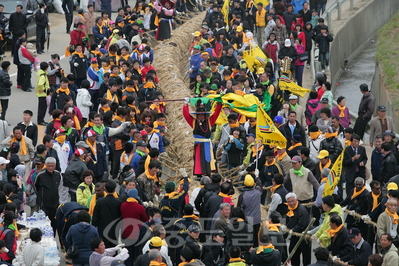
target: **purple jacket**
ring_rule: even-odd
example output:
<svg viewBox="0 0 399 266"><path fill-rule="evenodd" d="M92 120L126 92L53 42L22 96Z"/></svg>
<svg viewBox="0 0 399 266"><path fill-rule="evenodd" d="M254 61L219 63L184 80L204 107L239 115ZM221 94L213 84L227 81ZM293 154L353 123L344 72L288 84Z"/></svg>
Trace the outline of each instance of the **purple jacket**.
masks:
<svg viewBox="0 0 399 266"><path fill-rule="evenodd" d="M350 118L349 108L347 107L345 108L344 113L344 117L339 117L340 113L338 106L334 106L332 110L332 116L338 116L340 120L340 122L344 128L348 128L351 123Z"/></svg>

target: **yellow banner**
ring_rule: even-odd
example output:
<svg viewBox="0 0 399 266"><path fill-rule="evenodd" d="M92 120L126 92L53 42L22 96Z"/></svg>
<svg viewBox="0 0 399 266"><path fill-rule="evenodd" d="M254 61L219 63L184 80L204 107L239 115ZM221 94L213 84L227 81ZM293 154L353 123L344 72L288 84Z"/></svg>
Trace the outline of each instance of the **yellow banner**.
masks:
<svg viewBox="0 0 399 266"><path fill-rule="evenodd" d="M247 66L251 72L258 69L259 67L263 67L266 65L267 61L267 57L262 50L258 45L254 45L256 46L251 46L249 50L243 52L243 58L247 64Z"/></svg>
<svg viewBox="0 0 399 266"><path fill-rule="evenodd" d="M296 95L301 96L299 97L304 97L306 93L310 93L311 91L311 90L301 87L297 84L284 76L282 76L279 80L279 81L278 85L281 90L287 90Z"/></svg>
<svg viewBox="0 0 399 266"><path fill-rule="evenodd" d="M213 99L220 102L219 98L221 98L223 104L225 104L229 106L233 111L241 114L247 117L256 117L256 106L254 105L258 105L260 104L258 99L255 95L251 94L241 96L234 93L229 93L224 95L216 94L211 94L204 97L208 98ZM254 108L253 110L251 109Z"/></svg>
<svg viewBox="0 0 399 266"><path fill-rule="evenodd" d="M343 161L345 150L345 148L338 157L331 169L328 179L324 187L323 194L322 192L322 197L327 196L331 196L333 193L338 184L339 180L342 173Z"/></svg>
<svg viewBox="0 0 399 266"><path fill-rule="evenodd" d="M286 147L287 140L286 139L282 134L279 129L275 126L272 120L269 116L261 107L262 106L258 106L257 111L257 117L256 134L256 138L262 140L263 144L275 145L276 146Z"/></svg>
<svg viewBox="0 0 399 266"><path fill-rule="evenodd" d="M256 7L259 2L263 3L263 6L264 8L270 4L269 0L254 0L255 5Z"/></svg>
<svg viewBox="0 0 399 266"><path fill-rule="evenodd" d="M223 6L222 5L221 11L224 17L224 20L225 24L227 30L229 26L228 14L229 16L229 0L225 0Z"/></svg>

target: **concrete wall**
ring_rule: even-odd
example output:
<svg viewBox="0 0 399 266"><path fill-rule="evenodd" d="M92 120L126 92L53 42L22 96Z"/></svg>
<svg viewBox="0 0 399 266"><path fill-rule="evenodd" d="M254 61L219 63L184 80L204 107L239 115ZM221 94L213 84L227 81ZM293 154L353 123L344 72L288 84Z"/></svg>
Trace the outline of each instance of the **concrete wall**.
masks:
<svg viewBox="0 0 399 266"><path fill-rule="evenodd" d="M393 15L399 10L399 0L374 0L369 2L364 2L364 6L350 19L347 22L340 30L334 33L334 40L330 48L330 53L331 57L330 64L331 78L334 92L336 82L339 78L343 70L344 60L350 60L360 52L371 38L375 35L378 29L388 22ZM373 90L374 96L378 90L378 86L377 90ZM359 85L363 82L359 79ZM357 90L359 87L353 89Z"/></svg>

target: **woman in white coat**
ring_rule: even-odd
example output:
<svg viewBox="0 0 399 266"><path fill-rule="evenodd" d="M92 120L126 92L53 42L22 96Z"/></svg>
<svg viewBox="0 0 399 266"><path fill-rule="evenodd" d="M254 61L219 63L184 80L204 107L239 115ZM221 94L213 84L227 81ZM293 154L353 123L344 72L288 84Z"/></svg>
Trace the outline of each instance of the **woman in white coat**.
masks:
<svg viewBox="0 0 399 266"><path fill-rule="evenodd" d="M90 110L93 105L91 101L91 96L88 90L90 86L90 83L87 79L83 80L81 84L81 88L78 91L76 99L77 106L80 110L83 118L81 124L83 126L85 125L89 116Z"/></svg>

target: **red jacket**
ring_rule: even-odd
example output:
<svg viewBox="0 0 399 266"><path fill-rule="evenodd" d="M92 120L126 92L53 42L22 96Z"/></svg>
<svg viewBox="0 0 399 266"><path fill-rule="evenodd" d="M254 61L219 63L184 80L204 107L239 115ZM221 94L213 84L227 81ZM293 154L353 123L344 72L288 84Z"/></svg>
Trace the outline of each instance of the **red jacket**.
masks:
<svg viewBox="0 0 399 266"><path fill-rule="evenodd" d="M27 47L22 46L20 47L22 55L22 56L26 58L32 62L34 61L34 58L32 56L26 48Z"/></svg>
<svg viewBox="0 0 399 266"><path fill-rule="evenodd" d="M143 206L136 202L127 202L127 201L122 203L120 208L122 220L123 221L122 226L123 226L122 231L123 229L122 237L125 239L138 239L139 233L142 223L139 221L144 222L148 220L145 209Z"/></svg>
<svg viewBox="0 0 399 266"><path fill-rule="evenodd" d="M70 45L82 44L82 50L84 53L84 47L85 49L82 39L86 36L84 32L82 31L80 31L74 30L70 32Z"/></svg>
<svg viewBox="0 0 399 266"><path fill-rule="evenodd" d="M142 79L144 83L146 81L146 77L147 73L151 70L155 70L154 71L156 70L151 64L149 68L148 68L145 66L143 66L142 70L141 68L142 74ZM155 83L159 83L158 77L156 76L153 78L155 79Z"/></svg>

